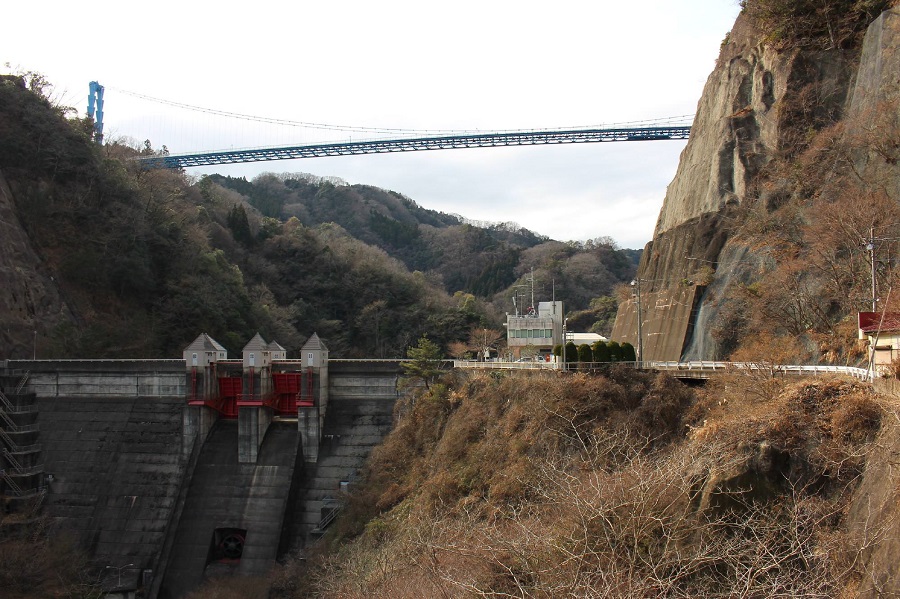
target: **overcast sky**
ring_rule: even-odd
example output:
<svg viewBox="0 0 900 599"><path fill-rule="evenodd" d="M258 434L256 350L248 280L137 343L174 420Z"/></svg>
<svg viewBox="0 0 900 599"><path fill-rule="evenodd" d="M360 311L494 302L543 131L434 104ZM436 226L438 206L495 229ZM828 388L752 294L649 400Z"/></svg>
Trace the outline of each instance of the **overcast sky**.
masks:
<svg viewBox="0 0 900 599"><path fill-rule="evenodd" d="M109 138L148 139L175 152L372 138L384 133L268 125L178 108L138 97L134 94L227 112L300 122L379 129L430 130L492 130L597 126L693 114L721 43L739 13L738 0L647 0L637 4L607 0L540 2L457 1L452 2L352 1L222 3L201 1L139 3L98 1L80 5L58 2L10 2L1 9L0 64L3 71L30 70L42 73L55 85L55 99L84 113L89 81L96 80L105 86L105 132ZM435 151L386 155L293 160L188 170L193 174L213 172L251 178L262 172L307 172L390 189L405 194L424 207L487 221L511 221L557 240L611 237L623 247L639 248L648 242L685 141L661 141Z"/></svg>

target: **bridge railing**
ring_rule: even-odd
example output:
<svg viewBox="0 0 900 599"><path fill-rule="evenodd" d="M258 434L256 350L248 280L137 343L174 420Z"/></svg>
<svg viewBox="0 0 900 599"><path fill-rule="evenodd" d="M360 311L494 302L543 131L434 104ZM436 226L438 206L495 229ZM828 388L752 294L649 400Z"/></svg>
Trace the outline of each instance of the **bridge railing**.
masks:
<svg viewBox="0 0 900 599"><path fill-rule="evenodd" d="M821 376L831 374L838 374L866 381L872 380L873 374L870 370L857 367L834 365L784 365L761 362L690 361L684 362L662 361L645 362L646 367L656 370L667 371L714 373L729 371L770 371L773 375L806 376Z"/></svg>

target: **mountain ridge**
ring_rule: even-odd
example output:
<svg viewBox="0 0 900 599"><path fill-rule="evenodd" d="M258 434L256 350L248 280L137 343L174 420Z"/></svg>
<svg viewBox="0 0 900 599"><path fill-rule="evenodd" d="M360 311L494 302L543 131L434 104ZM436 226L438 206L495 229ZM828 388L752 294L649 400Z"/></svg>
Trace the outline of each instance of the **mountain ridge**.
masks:
<svg viewBox="0 0 900 599"><path fill-rule="evenodd" d="M0 207L7 232L0 272L10 291L0 327L0 355L11 357L144 357L177 355L200 332L207 332L234 353L257 331L296 351L314 330L327 341L334 357L399 357L424 333L443 346L466 339L473 328L500 329L514 288L535 272L538 293L566 298L570 311L587 311L592 300L611 296L613 287L633 276L635 252L623 252L606 238L586 243L557 243L506 223L485 228L421 207L401 194L368 186L347 186L329 178L309 179L269 174L253 182L216 176L195 179L180 171L142 170L133 158L156 153L148 141L139 149L116 143L99 146L90 142L91 120L72 118L40 92L47 85L40 77L0 77L0 172L5 180ZM607 316L596 313L595 323L604 327Z"/></svg>

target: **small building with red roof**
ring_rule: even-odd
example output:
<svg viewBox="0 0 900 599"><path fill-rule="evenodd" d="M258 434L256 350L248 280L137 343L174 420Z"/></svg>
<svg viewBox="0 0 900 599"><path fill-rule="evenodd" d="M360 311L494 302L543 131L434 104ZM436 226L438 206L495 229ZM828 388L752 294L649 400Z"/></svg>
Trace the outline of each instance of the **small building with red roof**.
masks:
<svg viewBox="0 0 900 599"><path fill-rule="evenodd" d="M867 340L870 360L876 373L883 375L892 373L891 364L900 357L900 312L859 312L858 317L859 340Z"/></svg>

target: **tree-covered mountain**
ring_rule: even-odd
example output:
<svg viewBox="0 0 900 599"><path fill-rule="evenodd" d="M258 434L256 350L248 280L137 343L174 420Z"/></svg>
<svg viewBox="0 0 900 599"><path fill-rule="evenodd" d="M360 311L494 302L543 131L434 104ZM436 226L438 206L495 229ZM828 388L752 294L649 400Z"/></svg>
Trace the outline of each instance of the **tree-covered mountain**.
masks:
<svg viewBox="0 0 900 599"><path fill-rule="evenodd" d="M466 339L472 327L499 328L509 301L491 301L533 268L538 272L579 282L570 308L587 308L591 299L610 294L612 284L632 276L635 256L610 246L599 254L594 244L560 244L509 224L477 226L458 216L427 210L398 193L309 176L263 174L252 181L214 175L197 179L178 171L142 170L133 158L154 152L148 141L140 149L114 143L100 147L90 142L91 122L67 117L70 111L50 103L43 78L32 75L0 78L0 282L7 291L1 302L0 355L14 357L138 357L175 355L200 332L207 332L235 353L257 331L293 350L314 330L326 340L334 356L399 356L423 334L443 345ZM602 262L602 273L583 272Z"/></svg>
<svg viewBox="0 0 900 599"><path fill-rule="evenodd" d="M488 298L500 294L495 304L500 310L513 310L508 298L512 286L524 283L524 278L534 268L543 298L549 299L555 280L564 301L574 310L585 310L594 297L610 295L614 285L631 279L641 252L633 250L619 250L611 239L603 238L585 243L554 241L512 223L475 223L462 217L425 209L401 194L365 185L348 185L341 180L300 173L279 175L266 173L251 180L214 175L207 179L236 193L263 215L283 220L294 217L311 226L335 222L357 239L380 248L401 261L411 270L424 272L449 293L462 292Z"/></svg>

